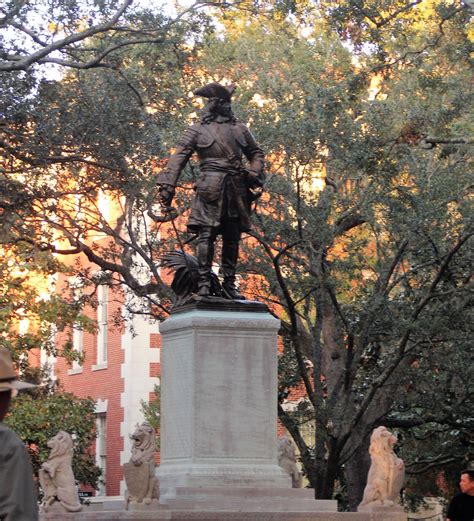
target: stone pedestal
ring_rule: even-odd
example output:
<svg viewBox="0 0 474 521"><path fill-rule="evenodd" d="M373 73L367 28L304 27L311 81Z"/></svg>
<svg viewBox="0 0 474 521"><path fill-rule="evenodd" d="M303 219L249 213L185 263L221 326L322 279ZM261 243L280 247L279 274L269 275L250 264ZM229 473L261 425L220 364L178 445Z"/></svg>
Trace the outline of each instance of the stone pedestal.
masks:
<svg viewBox="0 0 474 521"><path fill-rule="evenodd" d="M60 518L55 514L40 514L40 521L96 521L202 521L407 521L407 516L398 514L339 513L335 512L282 512L278 513L272 512L230 512L188 511L184 510L176 511L164 509L156 512L129 512L123 511L85 512L73 514L65 514Z"/></svg>
<svg viewBox="0 0 474 521"><path fill-rule="evenodd" d="M127 510L133 512L140 512L155 511L159 510L160 506L158 499L154 498L149 502L151 503L140 502L142 503L133 502L129 502Z"/></svg>
<svg viewBox="0 0 474 521"><path fill-rule="evenodd" d="M161 505L174 511L202 512L253 513L310 513L337 512L337 501L331 500L314 500L314 489L298 489L277 487L273 488L254 487L250 488L244 487L222 487L214 487L176 488L174 497L160 500Z"/></svg>
<svg viewBox="0 0 474 521"><path fill-rule="evenodd" d="M161 440L160 466L157 471L160 487L160 503L166 503L179 494L184 499L186 490L201 487L291 488L291 479L277 464L277 333L280 322L271 316L264 305L250 302L232 303L226 307L197 302L171 315L159 328L162 335Z"/></svg>
<svg viewBox="0 0 474 521"><path fill-rule="evenodd" d="M384 519L384 516L390 514L392 515L403 514L405 509L400 505L385 506L381 505L363 505L358 507L357 512L365 513L369 513L377 517L379 515L380 519Z"/></svg>

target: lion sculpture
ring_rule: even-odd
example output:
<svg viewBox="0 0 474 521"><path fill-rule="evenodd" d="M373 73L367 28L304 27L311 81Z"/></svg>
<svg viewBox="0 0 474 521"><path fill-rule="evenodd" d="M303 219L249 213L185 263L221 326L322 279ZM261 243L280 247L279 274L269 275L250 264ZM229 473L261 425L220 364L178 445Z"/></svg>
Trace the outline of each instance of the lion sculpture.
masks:
<svg viewBox="0 0 474 521"><path fill-rule="evenodd" d="M70 434L61 430L59 433L48 441L47 445L51 450L48 460L42 464L39 474L39 480L44 493L44 499L42 505L43 512L46 512L54 506L60 506L67 512L77 512L82 510L82 506L79 499L72 468L73 446L73 442Z"/></svg>
<svg viewBox="0 0 474 521"><path fill-rule="evenodd" d="M292 488L302 488L302 474L297 465L296 460L296 455L294 446L290 439L286 436L284 436L278 439L278 463L280 467L282 467L285 472L289 474L292 480Z"/></svg>
<svg viewBox="0 0 474 521"><path fill-rule="evenodd" d="M371 457L371 464L368 475L368 480L364 492L362 501L359 506L359 511L369 509L372 507L392 507L400 505L400 492L403 485L405 472L404 462L397 457L393 449L398 441L397 437L381 425L372 432L369 450Z"/></svg>
<svg viewBox="0 0 474 521"><path fill-rule="evenodd" d="M130 437L133 441L130 461L124 465L124 475L127 487L125 498L127 511L130 503L142 503L146 505L150 505L153 499L159 499L158 486L158 482L155 476L155 463L156 441L155 432L152 426L144 421L141 425L137 425L136 430Z"/></svg>

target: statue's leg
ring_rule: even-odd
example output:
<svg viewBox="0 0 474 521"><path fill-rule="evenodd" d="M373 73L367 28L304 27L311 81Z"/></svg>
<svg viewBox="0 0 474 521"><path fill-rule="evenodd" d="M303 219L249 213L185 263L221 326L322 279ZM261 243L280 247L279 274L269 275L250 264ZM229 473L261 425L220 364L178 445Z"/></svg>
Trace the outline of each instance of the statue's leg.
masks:
<svg viewBox="0 0 474 521"><path fill-rule="evenodd" d="M54 503L56 499L57 489L55 485L48 472L43 469L39 469L39 479L41 487L44 493L43 503L42 504L44 511L47 511L50 506Z"/></svg>
<svg viewBox="0 0 474 521"><path fill-rule="evenodd" d="M236 268L239 254L240 230L240 226L238 220L227 220L223 227L222 234L222 260L223 288L225 296L230 299L237 300L245 300L245 298L238 290L236 286Z"/></svg>
<svg viewBox="0 0 474 521"><path fill-rule="evenodd" d="M209 296L211 281L211 275L212 263L214 255L214 245L217 234L217 229L210 227L200 227L198 234L197 243L197 257L199 266L198 271L198 287L197 294L201 296Z"/></svg>
<svg viewBox="0 0 474 521"><path fill-rule="evenodd" d="M144 499L144 503L147 504L151 504L153 498L157 497L156 496L155 489L156 491L156 479L154 476L150 476L148 487L146 495Z"/></svg>
<svg viewBox="0 0 474 521"><path fill-rule="evenodd" d="M154 489L156 484L156 479L154 475L155 465L153 461L150 461L147 463L149 471L148 478L148 485L146 493L144 499L144 503L147 504L151 504L153 496Z"/></svg>

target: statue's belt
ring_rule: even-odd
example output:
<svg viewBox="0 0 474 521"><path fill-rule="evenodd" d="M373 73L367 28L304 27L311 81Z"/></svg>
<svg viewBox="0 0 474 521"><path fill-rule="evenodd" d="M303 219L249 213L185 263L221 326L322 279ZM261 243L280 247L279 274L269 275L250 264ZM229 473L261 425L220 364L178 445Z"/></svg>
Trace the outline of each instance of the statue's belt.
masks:
<svg viewBox="0 0 474 521"><path fill-rule="evenodd" d="M235 176L235 175L239 175L243 173L241 165L237 169L236 166L229 163L226 164L209 161L204 161L200 163L200 170L205 173L212 172L220 172L228 174Z"/></svg>

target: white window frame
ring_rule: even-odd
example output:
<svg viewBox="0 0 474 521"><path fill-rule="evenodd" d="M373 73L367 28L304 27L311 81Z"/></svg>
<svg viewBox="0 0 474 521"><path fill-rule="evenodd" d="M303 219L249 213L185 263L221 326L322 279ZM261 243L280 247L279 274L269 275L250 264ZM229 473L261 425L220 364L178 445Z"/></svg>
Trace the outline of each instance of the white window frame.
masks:
<svg viewBox="0 0 474 521"><path fill-rule="evenodd" d="M103 368L107 366L108 356L107 350L108 336L108 286L104 285L98 285L98 291L97 324L98 325L97 340L97 356L95 369Z"/></svg>
<svg viewBox="0 0 474 521"><path fill-rule="evenodd" d="M84 348L84 332L81 326L74 324L72 334L72 349L82 355ZM70 369L69 374L76 374L82 372L82 363L76 360L72 361L71 371Z"/></svg>
<svg viewBox="0 0 474 521"><path fill-rule="evenodd" d="M84 351L84 332L82 326L78 323L74 323L72 327L72 349L82 355ZM72 277L69 282L71 288L73 292L73 297L74 301L78 301L82 297L83 291L83 280L77 277ZM68 374L71 375L82 373L82 363L74 360Z"/></svg>
<svg viewBox="0 0 474 521"><path fill-rule="evenodd" d="M97 493L97 496L106 496L106 482L105 482L107 466L107 418L106 413L96 414L96 436L95 453L96 465L102 470L102 476Z"/></svg>

